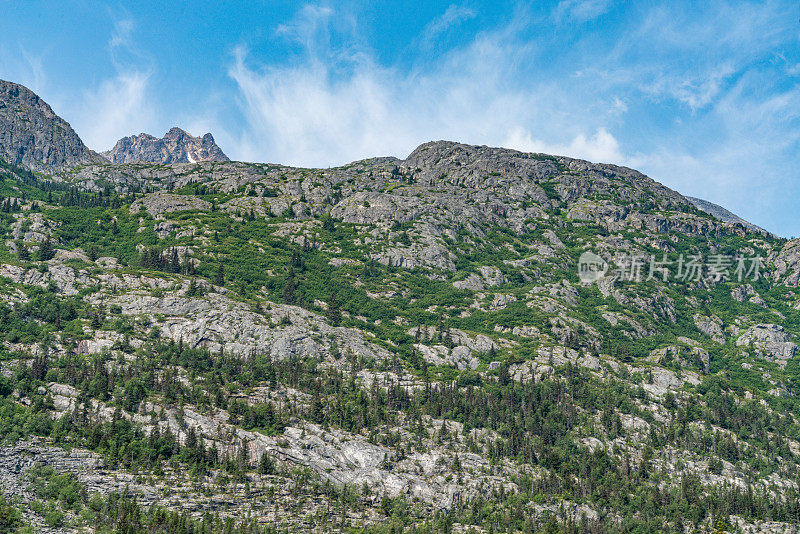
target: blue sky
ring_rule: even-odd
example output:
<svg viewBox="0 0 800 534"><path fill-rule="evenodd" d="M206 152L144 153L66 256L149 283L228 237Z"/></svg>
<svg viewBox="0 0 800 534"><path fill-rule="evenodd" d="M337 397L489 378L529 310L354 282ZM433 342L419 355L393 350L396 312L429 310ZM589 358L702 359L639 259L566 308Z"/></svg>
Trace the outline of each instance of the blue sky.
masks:
<svg viewBox="0 0 800 534"><path fill-rule="evenodd" d="M232 159L325 167L376 155L404 156L423 141L445 139L559 154L632 166L682 193L707 198L782 236L800 236L800 171L800 7L796 1L738 2L613 2L597 0L516 3L492 2L346 2L301 4L294 2L168 2L166 8L154 2L20 1L0 0L0 78L21 82L43 96L94 150L106 150L121 136L144 132L161 135L176 124L199 136L209 130Z"/></svg>

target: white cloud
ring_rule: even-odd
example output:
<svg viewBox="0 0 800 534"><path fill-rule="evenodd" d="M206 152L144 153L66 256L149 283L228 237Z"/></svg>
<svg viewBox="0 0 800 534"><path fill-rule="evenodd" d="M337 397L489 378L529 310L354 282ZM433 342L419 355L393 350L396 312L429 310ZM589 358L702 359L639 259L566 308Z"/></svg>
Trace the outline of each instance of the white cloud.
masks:
<svg viewBox="0 0 800 534"><path fill-rule="evenodd" d="M618 116L625 106L620 99L611 99L603 112L584 122L575 118L588 112L582 103L568 103L559 85L548 82L520 84L512 83L518 64L530 55L529 43L518 40L519 26L507 26L478 35L469 45L443 54L423 68L403 69L378 65L368 53L344 54L325 48L329 33L323 22L331 17L327 12L322 18L302 16L307 27L294 21L290 35L316 35L316 40L308 45L304 62L281 66L257 64L245 48L238 48L228 72L239 92L241 108L247 124L238 134L223 133L238 140L228 154L235 158L303 165L328 166L376 155L405 156L419 144L434 139L447 139L472 143L501 145L516 137L522 142L530 139L518 133L536 124L538 137L569 140L559 145L566 154L623 162L620 147L603 122L605 115Z"/></svg>
<svg viewBox="0 0 800 534"><path fill-rule="evenodd" d="M564 0L559 3L554 12L554 15L557 20L569 20L580 23L592 20L606 13L611 5L610 0Z"/></svg>
<svg viewBox="0 0 800 534"><path fill-rule="evenodd" d="M96 150L105 150L111 148L118 138L141 132L150 132L156 118L148 96L150 73L133 71L121 72L114 77L101 82L99 86L85 93L76 120L73 124L87 146Z"/></svg>
<svg viewBox="0 0 800 534"><path fill-rule="evenodd" d="M726 81L735 74L735 69L729 64L722 64L710 70L697 73L668 73L658 76L651 84L642 86L643 90L654 95L665 95L689 106L693 111L709 105L722 94Z"/></svg>
<svg viewBox="0 0 800 534"><path fill-rule="evenodd" d="M21 55L30 72L30 77L25 80L24 84L34 92L42 90L46 86L47 80L47 76L44 67L43 57L31 53L25 48L20 46Z"/></svg>
<svg viewBox="0 0 800 534"><path fill-rule="evenodd" d="M314 5L305 5L299 11L296 17L291 22L277 26L276 33L289 38L302 46L312 54L319 52L320 47L328 47L330 36L328 25L333 12L332 8Z"/></svg>
<svg viewBox="0 0 800 534"><path fill-rule="evenodd" d="M530 132L522 128L515 128L503 142L503 146L516 149L525 152L532 152L570 156L596 162L612 162L618 164L626 165L629 158L621 153L619 143L615 137L604 128L600 128L588 137L583 133L579 133L567 144L554 144L533 138Z"/></svg>
<svg viewBox="0 0 800 534"><path fill-rule="evenodd" d="M71 114L76 117L72 125L88 147L100 151L112 148L115 142L122 137L143 132L151 133L157 122L156 111L151 86L151 79L154 69L152 61L138 49L133 37L136 23L128 18L115 21L108 44L110 59L114 69L113 75L102 80L94 87L84 91L81 99Z"/></svg>
<svg viewBox="0 0 800 534"><path fill-rule="evenodd" d="M475 17L476 13L471 9L464 6L451 4L444 13L427 24L422 33L420 39L421 46L424 48L430 48L439 37L451 28L461 22Z"/></svg>
<svg viewBox="0 0 800 534"><path fill-rule="evenodd" d="M131 48L131 36L135 26L133 21L130 19L122 19L114 22L114 27L111 38L109 42L109 48L114 49L124 47Z"/></svg>
<svg viewBox="0 0 800 534"><path fill-rule="evenodd" d="M12 51L0 44L0 78L21 84L38 93L43 94L47 91L47 85L48 79L45 67L44 55L34 53L20 43Z"/></svg>

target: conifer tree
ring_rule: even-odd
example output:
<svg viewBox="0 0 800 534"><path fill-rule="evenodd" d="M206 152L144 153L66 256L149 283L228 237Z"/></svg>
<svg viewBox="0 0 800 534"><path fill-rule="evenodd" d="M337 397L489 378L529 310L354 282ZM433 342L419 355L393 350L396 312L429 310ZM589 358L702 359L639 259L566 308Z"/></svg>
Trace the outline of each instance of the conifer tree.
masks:
<svg viewBox="0 0 800 534"><path fill-rule="evenodd" d="M328 307L326 311L326 317L328 321L331 325L338 326L341 322L342 317L342 313L337 300L335 293L331 293L330 297L328 301Z"/></svg>
<svg viewBox="0 0 800 534"><path fill-rule="evenodd" d="M40 244L38 254L40 261L47 261L53 258L55 253L50 240L47 236Z"/></svg>
<svg viewBox="0 0 800 534"><path fill-rule="evenodd" d="M295 292L294 267L290 267L289 274L282 295L283 299L286 304L294 304L296 299Z"/></svg>

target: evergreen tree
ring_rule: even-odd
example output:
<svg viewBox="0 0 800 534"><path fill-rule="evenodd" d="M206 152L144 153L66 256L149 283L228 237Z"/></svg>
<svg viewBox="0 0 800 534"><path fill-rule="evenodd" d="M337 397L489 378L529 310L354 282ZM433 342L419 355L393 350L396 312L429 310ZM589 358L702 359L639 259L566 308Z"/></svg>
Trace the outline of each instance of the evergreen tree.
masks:
<svg viewBox="0 0 800 534"><path fill-rule="evenodd" d="M21 240L17 240L16 245L18 258L23 261L27 261L30 260L30 254L26 244Z"/></svg>
<svg viewBox="0 0 800 534"><path fill-rule="evenodd" d="M342 313L337 300L335 293L331 293L330 297L328 301L328 307L326 311L326 317L328 321L331 325L338 326L341 322L342 317Z"/></svg>
<svg viewBox="0 0 800 534"><path fill-rule="evenodd" d="M31 375L34 380L44 380L47 374L48 370L48 358L47 354L43 352L43 353L35 357L31 369Z"/></svg>
<svg viewBox="0 0 800 534"><path fill-rule="evenodd" d="M282 296L285 303L288 304L294 304L296 300L295 290L294 269L293 267L290 267L289 275L288 275L286 283L284 287Z"/></svg>
<svg viewBox="0 0 800 534"><path fill-rule="evenodd" d="M223 264L219 264L216 275L215 274L214 284L218 286L223 286L225 282L225 277L224 268Z"/></svg>
<svg viewBox="0 0 800 534"><path fill-rule="evenodd" d="M275 462L265 451L261 457L259 461L258 471L260 474L269 475L275 474Z"/></svg>

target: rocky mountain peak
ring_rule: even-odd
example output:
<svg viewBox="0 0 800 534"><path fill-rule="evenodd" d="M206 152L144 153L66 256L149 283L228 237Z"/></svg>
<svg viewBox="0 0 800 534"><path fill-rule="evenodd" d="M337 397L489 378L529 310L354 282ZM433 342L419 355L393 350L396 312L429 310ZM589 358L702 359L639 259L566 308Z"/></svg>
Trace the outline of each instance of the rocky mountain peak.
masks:
<svg viewBox="0 0 800 534"><path fill-rule="evenodd" d="M179 127L173 127L161 139L145 133L122 138L117 142L112 150L103 153L111 162L117 164L139 162L160 163L164 164L177 163L192 163L200 161L229 161L229 159L216 144L212 135L207 133L201 137L194 137Z"/></svg>
<svg viewBox="0 0 800 534"><path fill-rule="evenodd" d="M19 84L0 80L0 157L11 163L25 166L36 171L51 172L79 165L104 162L101 157L87 148L68 123L56 114L49 105L31 90Z"/></svg>
<svg viewBox="0 0 800 534"><path fill-rule="evenodd" d="M614 164L596 163L568 157L536 153L526 153L511 149L472 145L441 140L427 142L414 149L399 166L404 172L415 173L430 185L445 184L485 191L491 188L500 188L512 197L522 192L529 193L530 184L535 183L548 189L550 199L580 204L573 215L601 219L600 213L608 210L608 206L589 206L583 199L600 196L613 199L628 212L650 211L654 208L683 211L698 209L725 223L738 225L751 231L766 233L763 229L739 217L722 207L700 199L684 196L636 170Z"/></svg>

